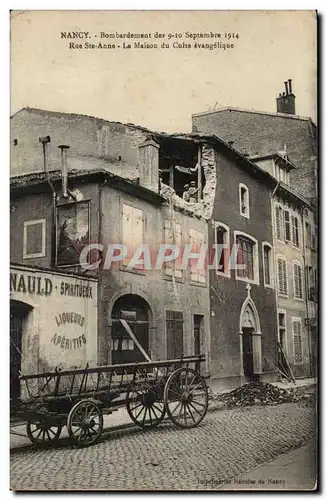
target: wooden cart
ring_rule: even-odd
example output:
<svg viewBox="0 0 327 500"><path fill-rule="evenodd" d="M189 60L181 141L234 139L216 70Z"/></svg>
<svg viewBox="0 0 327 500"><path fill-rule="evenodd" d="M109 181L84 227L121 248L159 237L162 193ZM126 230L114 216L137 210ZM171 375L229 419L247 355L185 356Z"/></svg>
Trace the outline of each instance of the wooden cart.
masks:
<svg viewBox="0 0 327 500"><path fill-rule="evenodd" d="M39 445L54 442L59 439L63 426L67 426L69 437L79 446L89 446L97 441L103 429L103 416L110 414L120 407L125 406L130 417L135 424L144 428L156 427L167 416L177 427L190 428L197 426L203 419L207 412L208 400L206 381L200 374L200 365L205 359L204 355L184 357L178 360L171 360L91 367L83 369L61 370L39 374L20 376L25 385L24 396L15 409L15 413L26 425L27 434L32 443Z"/></svg>

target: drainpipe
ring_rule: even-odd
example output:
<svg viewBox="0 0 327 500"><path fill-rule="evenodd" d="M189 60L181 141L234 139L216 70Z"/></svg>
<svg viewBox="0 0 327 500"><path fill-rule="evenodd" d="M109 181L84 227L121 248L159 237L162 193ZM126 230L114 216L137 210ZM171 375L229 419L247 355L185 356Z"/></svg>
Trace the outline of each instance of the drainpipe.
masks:
<svg viewBox="0 0 327 500"><path fill-rule="evenodd" d="M55 268L56 255L55 250L56 252L56 205L57 195L52 183L49 177L49 173L47 167L47 155L48 151L47 148L47 144L51 142L50 135L45 137L40 137L38 142L42 143L43 151L43 155L44 169L45 177L49 185L52 192L52 213L51 236L51 266Z"/></svg>
<svg viewBox="0 0 327 500"><path fill-rule="evenodd" d="M271 194L271 203L272 225L273 247L273 267L274 283L275 289L276 307L276 311L277 333L277 338L279 344L280 339L279 338L279 327L278 304L278 279L276 265L276 244L274 218L274 210L273 199L275 195L280 184L280 181L278 181ZM278 348L278 344L277 346L277 366L278 364L278 355L279 357Z"/></svg>
<svg viewBox="0 0 327 500"><path fill-rule="evenodd" d="M307 325L308 341L308 345L310 369L310 373L312 374L312 368L311 364L312 362L311 339L311 329L309 323L309 312L308 297L309 285L308 274L306 271L306 262L305 239L305 227L304 212L305 206L302 206L301 211L302 231L302 235L303 255L302 253L303 261L304 273L305 293L305 297L306 311L308 323Z"/></svg>

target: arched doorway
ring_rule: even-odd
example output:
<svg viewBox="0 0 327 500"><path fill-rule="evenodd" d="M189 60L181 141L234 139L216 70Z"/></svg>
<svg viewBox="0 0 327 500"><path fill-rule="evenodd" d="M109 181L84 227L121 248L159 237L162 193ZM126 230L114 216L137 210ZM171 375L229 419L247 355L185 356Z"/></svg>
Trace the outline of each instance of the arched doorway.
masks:
<svg viewBox="0 0 327 500"><path fill-rule="evenodd" d="M257 380L262 372L262 357L261 334L259 316L255 304L250 295L251 285L247 286L248 293L247 297L243 303L240 316L240 332L241 356L242 376L245 376L249 380Z"/></svg>
<svg viewBox="0 0 327 500"><path fill-rule="evenodd" d="M10 303L10 398L12 405L20 398L20 381L19 376L21 371L22 357L22 339L24 324L28 315L33 310L31 306L21 301L11 300Z"/></svg>
<svg viewBox="0 0 327 500"><path fill-rule="evenodd" d="M112 310L112 364L123 363L133 363L147 360L142 350L149 355L149 322L150 308L147 302L140 296L132 294L127 294L117 299ZM135 342L129 332L131 331L138 342ZM138 347L137 343L140 343L141 349Z"/></svg>

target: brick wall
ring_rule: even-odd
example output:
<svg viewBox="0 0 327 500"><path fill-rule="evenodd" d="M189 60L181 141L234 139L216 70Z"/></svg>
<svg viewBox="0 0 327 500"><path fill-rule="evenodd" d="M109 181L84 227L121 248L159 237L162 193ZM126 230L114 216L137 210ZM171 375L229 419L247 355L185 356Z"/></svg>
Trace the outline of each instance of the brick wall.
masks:
<svg viewBox="0 0 327 500"><path fill-rule="evenodd" d="M214 134L226 141L234 141L233 147L252 156L263 155L282 150L286 144L290 160L299 168L291 172L291 186L304 196L312 198L316 196L316 159L317 154L315 140L315 132L314 127L309 119L304 119L259 113L244 112L232 109L192 116L192 122L199 133Z"/></svg>

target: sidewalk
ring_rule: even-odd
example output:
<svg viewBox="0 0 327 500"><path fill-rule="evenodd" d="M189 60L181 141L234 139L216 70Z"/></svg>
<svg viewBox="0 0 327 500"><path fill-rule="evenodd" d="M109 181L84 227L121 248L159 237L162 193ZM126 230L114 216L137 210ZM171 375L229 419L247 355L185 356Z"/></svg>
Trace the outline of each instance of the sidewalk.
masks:
<svg viewBox="0 0 327 500"><path fill-rule="evenodd" d="M295 490L310 491L316 488L317 463L316 454L317 454L315 440L312 440L305 445L280 456L276 459L257 468L252 471L232 480L230 484L226 484L218 489L229 490Z"/></svg>
<svg viewBox="0 0 327 500"><path fill-rule="evenodd" d="M302 379L296 379L296 383L285 381L273 382L272 385L274 385L279 388L288 389L294 388L293 389L299 388L312 389L316 388L317 383L317 379L315 378L306 378Z"/></svg>

